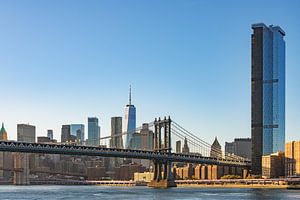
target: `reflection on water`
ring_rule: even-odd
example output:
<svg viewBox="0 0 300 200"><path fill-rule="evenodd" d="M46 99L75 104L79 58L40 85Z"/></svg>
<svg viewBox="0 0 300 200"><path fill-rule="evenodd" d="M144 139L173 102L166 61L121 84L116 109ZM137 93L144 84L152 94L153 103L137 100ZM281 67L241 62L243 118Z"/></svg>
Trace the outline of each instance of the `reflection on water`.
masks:
<svg viewBox="0 0 300 200"><path fill-rule="evenodd" d="M88 186L0 186L0 199L73 199L71 200L78 199L86 200L93 199L112 199L116 200L149 199L154 200L177 199L190 200L197 199L224 200L222 199L239 200L280 200L278 199L287 200L300 200L300 190L269 189L220 189L212 188L214 189L200 188L181 188L159 189L152 189L145 187L110 187Z"/></svg>

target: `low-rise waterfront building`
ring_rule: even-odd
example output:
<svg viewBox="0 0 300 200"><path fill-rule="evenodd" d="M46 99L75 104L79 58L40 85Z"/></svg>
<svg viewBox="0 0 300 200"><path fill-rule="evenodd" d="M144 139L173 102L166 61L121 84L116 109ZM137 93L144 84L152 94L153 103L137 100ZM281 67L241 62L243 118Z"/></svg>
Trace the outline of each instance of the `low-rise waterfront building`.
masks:
<svg viewBox="0 0 300 200"><path fill-rule="evenodd" d="M284 176L284 172L285 166L284 164L285 156L283 152L276 152L278 153L269 154L271 155L262 156L262 177L265 178L278 178Z"/></svg>
<svg viewBox="0 0 300 200"><path fill-rule="evenodd" d="M300 141L293 141L285 144L285 175L288 176L300 176Z"/></svg>

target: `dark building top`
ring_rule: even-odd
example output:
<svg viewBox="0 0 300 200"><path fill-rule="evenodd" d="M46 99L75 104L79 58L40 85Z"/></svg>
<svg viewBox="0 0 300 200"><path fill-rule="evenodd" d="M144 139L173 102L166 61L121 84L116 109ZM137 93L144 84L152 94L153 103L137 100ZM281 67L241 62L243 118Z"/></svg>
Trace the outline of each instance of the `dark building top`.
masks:
<svg viewBox="0 0 300 200"><path fill-rule="evenodd" d="M210 157L216 158L220 158L222 157L222 153L221 146L217 139L217 137L215 137L215 139L212 145L211 146Z"/></svg>
<svg viewBox="0 0 300 200"><path fill-rule="evenodd" d="M217 137L215 137L215 139L212 145L212 147L215 147L221 149L221 145L219 143L217 139Z"/></svg>
<svg viewBox="0 0 300 200"><path fill-rule="evenodd" d="M184 154L188 154L189 153L189 149L187 141L187 138L185 138L184 143L184 145L182 149L182 153Z"/></svg>

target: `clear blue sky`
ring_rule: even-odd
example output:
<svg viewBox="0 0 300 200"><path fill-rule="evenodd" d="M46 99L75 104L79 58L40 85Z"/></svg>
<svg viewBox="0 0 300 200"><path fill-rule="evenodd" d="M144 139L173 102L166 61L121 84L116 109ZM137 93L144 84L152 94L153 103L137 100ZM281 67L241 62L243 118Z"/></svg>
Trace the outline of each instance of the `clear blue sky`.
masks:
<svg viewBox="0 0 300 200"><path fill-rule="evenodd" d="M155 117L169 115L177 122L207 141L212 142L217 135L222 145L236 137L250 137L250 76L251 24L259 22L281 26L286 32L286 136L286 140L300 140L300 65L300 1L253 0L249 1L181 0L148 1L144 0L70 1L56 0L46 1L0 0L0 85L1 89L0 108L0 120L5 123L10 139L16 139L16 123L29 123L37 126L37 136L46 135L46 129L54 129L55 137L60 139L60 129L62 124L75 123L87 123L87 116L98 116L102 127L102 136L110 133L110 116L124 116L124 107L128 101L128 89L130 83L133 88L133 102L137 108L137 124L152 121Z"/></svg>

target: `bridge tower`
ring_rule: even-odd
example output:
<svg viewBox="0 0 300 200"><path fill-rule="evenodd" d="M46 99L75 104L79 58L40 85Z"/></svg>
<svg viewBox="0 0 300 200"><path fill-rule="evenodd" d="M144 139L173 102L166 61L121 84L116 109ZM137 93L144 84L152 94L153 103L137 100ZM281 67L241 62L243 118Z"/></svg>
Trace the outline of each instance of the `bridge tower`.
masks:
<svg viewBox="0 0 300 200"><path fill-rule="evenodd" d="M155 127L154 132L154 151L159 152L170 154L171 154L171 121L170 117L166 118L166 116L162 121L159 117L159 120L155 119L154 124ZM153 179L148 185L149 187L160 188L176 187L172 173L172 162L168 160L160 160L156 159L158 160L153 160L154 166L154 174Z"/></svg>

